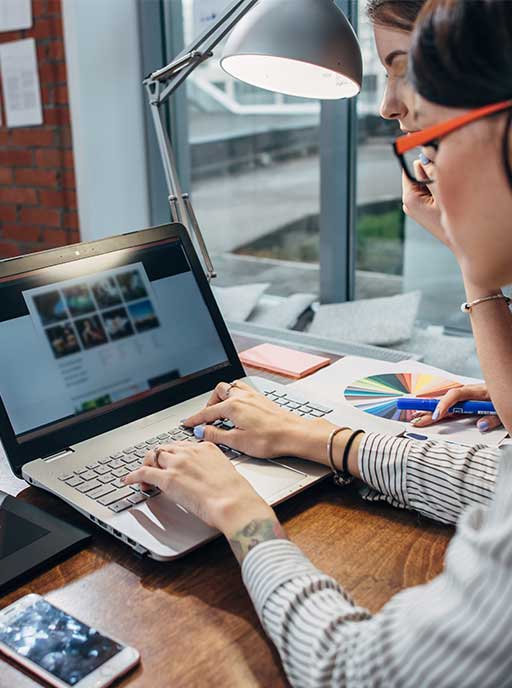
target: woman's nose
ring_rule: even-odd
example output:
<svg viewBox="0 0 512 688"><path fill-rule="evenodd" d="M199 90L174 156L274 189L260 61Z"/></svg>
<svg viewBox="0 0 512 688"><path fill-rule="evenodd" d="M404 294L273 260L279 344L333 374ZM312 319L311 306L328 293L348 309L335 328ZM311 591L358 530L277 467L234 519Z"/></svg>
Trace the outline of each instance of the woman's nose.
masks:
<svg viewBox="0 0 512 688"><path fill-rule="evenodd" d="M408 111L405 103L399 98L397 93L387 88L382 99L380 107L380 115L385 119L393 120L400 119L404 119L406 116Z"/></svg>

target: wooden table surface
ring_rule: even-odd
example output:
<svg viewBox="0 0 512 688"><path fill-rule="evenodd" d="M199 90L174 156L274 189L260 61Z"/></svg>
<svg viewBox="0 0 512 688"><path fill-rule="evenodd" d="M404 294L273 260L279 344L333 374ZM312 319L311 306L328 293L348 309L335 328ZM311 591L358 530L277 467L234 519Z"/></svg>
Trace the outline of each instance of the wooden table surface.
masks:
<svg viewBox="0 0 512 688"><path fill-rule="evenodd" d="M224 688L279 687L288 685L277 654L263 632L241 580L239 568L225 540L220 538L175 562L161 563L142 559L56 498L15 478L3 461L0 465L0 489L93 531L93 541L89 547L39 575L0 599L1 608L30 592L39 593L75 616L137 648L143 656L141 665L115 685L133 688L186 688L220 686ZM358 603L375 612L399 590L429 581L441 571L445 549L454 530L407 512L384 505L362 502L355 487L340 489L327 480L276 508L277 512L289 535L319 568L337 579ZM42 684L6 663L0 661L0 687L32 688ZM247 338L236 337L239 351L252 343Z"/></svg>

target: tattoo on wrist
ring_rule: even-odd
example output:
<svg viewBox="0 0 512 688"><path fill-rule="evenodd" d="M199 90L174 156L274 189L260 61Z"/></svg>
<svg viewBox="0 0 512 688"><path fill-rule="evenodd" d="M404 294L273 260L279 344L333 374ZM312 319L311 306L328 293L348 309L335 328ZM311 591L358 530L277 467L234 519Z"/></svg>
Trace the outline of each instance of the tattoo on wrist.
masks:
<svg viewBox="0 0 512 688"><path fill-rule="evenodd" d="M286 532L279 522L271 518L264 519L253 519L237 532L229 539L229 543L240 565L249 551L262 542L275 539L287 539Z"/></svg>

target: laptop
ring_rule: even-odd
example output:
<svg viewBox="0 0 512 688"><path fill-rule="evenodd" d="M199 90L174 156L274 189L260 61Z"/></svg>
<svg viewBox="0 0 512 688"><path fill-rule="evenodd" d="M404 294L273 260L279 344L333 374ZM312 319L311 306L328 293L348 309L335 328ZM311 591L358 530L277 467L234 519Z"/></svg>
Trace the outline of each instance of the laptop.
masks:
<svg viewBox="0 0 512 688"><path fill-rule="evenodd" d="M333 410L314 401L287 396L286 387L258 377L246 376L185 227L171 224L6 260L0 263L0 435L12 471L30 484L51 492L140 554L159 560L171 560L190 551L219 534L156 489L145 492L122 484L122 477L139 466L149 448L179 440L198 441L179 421L203 408L217 382L243 379L293 413L313 417L329 416ZM279 503L324 478L329 472L324 466L289 458L267 461L251 458L225 446L220 448L270 505Z"/></svg>

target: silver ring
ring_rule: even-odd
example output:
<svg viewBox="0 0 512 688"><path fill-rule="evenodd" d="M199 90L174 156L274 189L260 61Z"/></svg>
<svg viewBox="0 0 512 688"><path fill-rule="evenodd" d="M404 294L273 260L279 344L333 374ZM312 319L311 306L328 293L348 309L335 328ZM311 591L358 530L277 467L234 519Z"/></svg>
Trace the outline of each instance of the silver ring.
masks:
<svg viewBox="0 0 512 688"><path fill-rule="evenodd" d="M232 389L233 388L237 386L237 380L234 381L230 383L229 384L229 388L227 394L228 398Z"/></svg>
<svg viewBox="0 0 512 688"><path fill-rule="evenodd" d="M162 467L159 462L159 454L162 450L162 447L159 446L154 449L154 461L155 467L160 468L161 470Z"/></svg>

